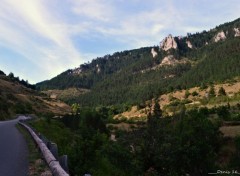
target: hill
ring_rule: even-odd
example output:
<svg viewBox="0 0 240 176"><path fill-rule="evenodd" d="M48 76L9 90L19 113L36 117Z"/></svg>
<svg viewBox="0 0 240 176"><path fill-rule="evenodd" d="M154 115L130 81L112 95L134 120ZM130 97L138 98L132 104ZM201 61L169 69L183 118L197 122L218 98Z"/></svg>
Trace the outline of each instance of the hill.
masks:
<svg viewBox="0 0 240 176"><path fill-rule="evenodd" d="M13 118L17 114L36 114L38 115L54 113L55 114L64 114L71 111L70 107L64 103L57 101L49 100L49 98L43 94L38 93L35 89L30 89L35 87L31 85L26 82L27 81L21 80L21 81L11 73L7 76L3 73L5 72L0 71L0 111L1 117L0 115L0 120L3 120Z"/></svg>
<svg viewBox="0 0 240 176"><path fill-rule="evenodd" d="M126 119L137 120L137 121L142 120L146 120L147 116L153 110L155 102L158 102L163 112L164 116L171 116L175 114L180 112L184 105L187 111L197 108L197 109L201 108L208 109L224 106L234 106L239 105L240 95L240 83L239 79L232 80L234 81L227 82L220 84L211 85L203 87L194 87L187 89L179 90L161 95L155 99L149 100L144 103L139 104L130 108L126 111L122 113L115 115L114 118L122 120ZM211 95L210 91L213 87L214 95ZM223 90L221 94L221 90Z"/></svg>
<svg viewBox="0 0 240 176"><path fill-rule="evenodd" d="M218 83L239 76L240 60L240 18L234 21L220 25L213 29L194 34L189 33L184 37L174 36L170 35L161 41L159 46L148 47L120 52L93 59L91 63L85 63L74 69L70 69L64 72L52 79L36 84L37 89L42 90L64 89L75 88L89 90L75 96L68 96L61 99L69 103L77 102L83 106L116 105L121 104L130 105L139 104L167 92L184 89L205 84Z"/></svg>

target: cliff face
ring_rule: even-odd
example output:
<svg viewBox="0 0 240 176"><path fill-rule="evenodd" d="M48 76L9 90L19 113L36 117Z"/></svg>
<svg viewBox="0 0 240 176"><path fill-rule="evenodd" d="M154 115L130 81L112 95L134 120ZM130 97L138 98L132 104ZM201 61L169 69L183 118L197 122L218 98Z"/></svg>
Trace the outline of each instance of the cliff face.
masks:
<svg viewBox="0 0 240 176"><path fill-rule="evenodd" d="M233 36L238 37L240 36L240 32L239 28L235 28L233 30L235 31L235 35Z"/></svg>
<svg viewBox="0 0 240 176"><path fill-rule="evenodd" d="M178 47L176 42L174 38L173 39L172 35L170 35L164 39L160 44L160 49L164 50L165 51L166 51L173 48L173 49L177 49L177 47Z"/></svg>
<svg viewBox="0 0 240 176"><path fill-rule="evenodd" d="M192 49L193 47L190 41L186 41L187 46Z"/></svg>
<svg viewBox="0 0 240 176"><path fill-rule="evenodd" d="M162 66L165 65L173 65L177 63L177 60L175 59L173 55L169 55L169 56L164 57L160 65Z"/></svg>
<svg viewBox="0 0 240 176"><path fill-rule="evenodd" d="M226 36L224 32L222 31L218 33L217 33L214 38L214 42L217 42L221 40L225 40L226 38Z"/></svg>
<svg viewBox="0 0 240 176"><path fill-rule="evenodd" d="M157 57L158 53L156 52L154 48L151 49L151 53L153 57L153 58Z"/></svg>

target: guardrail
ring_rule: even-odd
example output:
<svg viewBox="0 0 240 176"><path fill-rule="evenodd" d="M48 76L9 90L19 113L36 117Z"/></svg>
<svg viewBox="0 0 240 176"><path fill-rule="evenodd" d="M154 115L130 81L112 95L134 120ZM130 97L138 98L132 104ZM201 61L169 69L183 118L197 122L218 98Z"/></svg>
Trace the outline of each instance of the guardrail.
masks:
<svg viewBox="0 0 240 176"><path fill-rule="evenodd" d="M26 128L29 132L37 144L43 155L51 171L54 176L69 176L69 175L65 170L67 170L67 156L65 155L59 158L58 159L57 145L48 141L43 137L42 136L43 140L27 125L19 121L19 124ZM60 161L64 167L65 166L64 170L63 168L61 165L60 165ZM46 141L43 141L44 140Z"/></svg>

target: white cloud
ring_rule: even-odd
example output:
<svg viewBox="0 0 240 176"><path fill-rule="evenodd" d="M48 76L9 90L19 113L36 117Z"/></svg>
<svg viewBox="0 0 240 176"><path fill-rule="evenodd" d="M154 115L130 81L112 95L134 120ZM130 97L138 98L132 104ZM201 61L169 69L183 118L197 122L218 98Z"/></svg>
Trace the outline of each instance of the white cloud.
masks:
<svg viewBox="0 0 240 176"><path fill-rule="evenodd" d="M167 34L161 31L163 31L168 26L172 23L175 17L174 14L166 13L165 13L164 9L154 8L152 9L147 10L149 11L140 11L136 13L132 14L128 14L125 16L121 16L117 18L117 22L109 27L110 26L98 26L94 29L99 33L100 33L104 36L111 36L117 40L126 44L127 44L132 47L139 47L151 45L156 44Z"/></svg>
<svg viewBox="0 0 240 176"><path fill-rule="evenodd" d="M110 3L110 1L104 0L80 0L82 1L71 0L72 6L72 11L78 15L83 15L81 16L89 18L92 20L98 20L102 22L106 22L110 20L112 16L114 5L113 7Z"/></svg>

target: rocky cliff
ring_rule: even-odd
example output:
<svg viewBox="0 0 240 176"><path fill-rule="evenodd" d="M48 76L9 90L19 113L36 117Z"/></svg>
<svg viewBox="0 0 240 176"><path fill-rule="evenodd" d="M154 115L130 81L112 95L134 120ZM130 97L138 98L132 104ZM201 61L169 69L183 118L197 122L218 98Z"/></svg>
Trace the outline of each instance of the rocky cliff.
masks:
<svg viewBox="0 0 240 176"><path fill-rule="evenodd" d="M174 38L174 37L171 36L173 35L170 35L164 39L163 40L160 44L160 49L164 50L165 51L166 51L173 48L173 49L177 49L178 45L177 47L177 43Z"/></svg>

